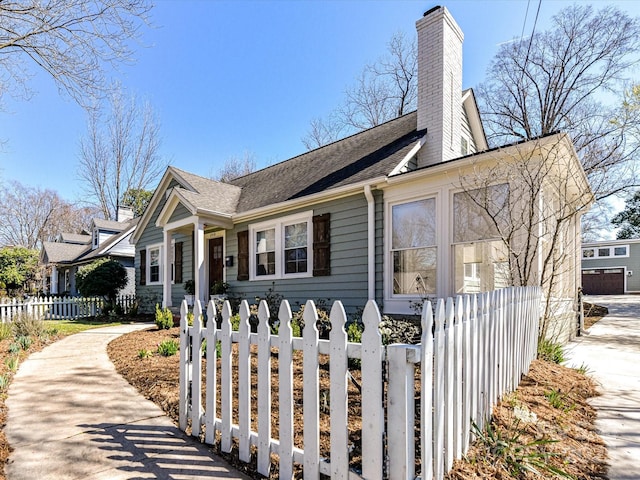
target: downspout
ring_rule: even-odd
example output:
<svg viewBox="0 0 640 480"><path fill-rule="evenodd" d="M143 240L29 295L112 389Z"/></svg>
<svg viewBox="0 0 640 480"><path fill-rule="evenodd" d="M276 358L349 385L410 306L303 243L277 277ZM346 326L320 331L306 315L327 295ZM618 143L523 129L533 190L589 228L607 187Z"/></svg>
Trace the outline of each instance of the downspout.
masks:
<svg viewBox="0 0 640 480"><path fill-rule="evenodd" d="M375 201L369 184L364 187L364 194L367 201L368 211L368 246L367 250L368 256L368 300L375 300Z"/></svg>

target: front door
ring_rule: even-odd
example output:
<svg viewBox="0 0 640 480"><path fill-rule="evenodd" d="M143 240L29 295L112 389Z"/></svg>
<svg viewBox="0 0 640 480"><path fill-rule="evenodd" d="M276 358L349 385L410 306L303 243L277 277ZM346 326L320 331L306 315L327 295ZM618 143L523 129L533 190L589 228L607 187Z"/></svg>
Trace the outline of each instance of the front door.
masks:
<svg viewBox="0 0 640 480"><path fill-rule="evenodd" d="M216 281L223 281L224 252L223 245L224 237L218 237L214 238L210 238L208 246L209 252L209 293L211 288Z"/></svg>

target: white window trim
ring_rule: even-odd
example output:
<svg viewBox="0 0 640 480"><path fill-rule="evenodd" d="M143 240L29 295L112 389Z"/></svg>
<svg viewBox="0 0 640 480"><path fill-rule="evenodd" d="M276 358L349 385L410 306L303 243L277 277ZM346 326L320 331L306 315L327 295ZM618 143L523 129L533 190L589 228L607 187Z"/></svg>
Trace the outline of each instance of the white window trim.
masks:
<svg viewBox="0 0 640 480"><path fill-rule="evenodd" d="M163 244L159 242L159 244L148 245L146 249L146 280L147 278L146 285L162 285L163 283ZM151 280L151 276L150 272L151 266L151 250L159 249L159 280L155 282Z"/></svg>
<svg viewBox="0 0 640 480"><path fill-rule="evenodd" d="M253 281L313 277L313 211L308 211L302 213L278 218L268 221L249 225L249 267L250 273L249 280ZM286 225L307 222L307 272L286 274L284 273L285 267L284 244L284 229ZM275 229L275 274L256 276L256 255L255 236L257 232L270 229Z"/></svg>
<svg viewBox="0 0 640 480"><path fill-rule="evenodd" d="M629 245L605 245L601 246L583 247L581 251L581 260L586 261L597 259L603 259L624 258L629 257L630 247ZM615 255L615 249L623 247L627 250L625 255ZM602 256L598 254L600 249L609 249L609 255ZM593 250L595 256L589 257L585 257L584 252L588 250Z"/></svg>
<svg viewBox="0 0 640 480"><path fill-rule="evenodd" d="M441 222L443 217L442 209L449 207L443 203L445 196L441 190L411 195L392 196L385 201L384 256L384 312L395 314L416 314L411 306L412 302L418 302L422 299L420 295L412 294L393 294L393 279L394 275L393 268L392 229L392 208L397 205L431 199L435 199L435 215L436 243L430 247L436 247L436 294L427 294L427 298L436 298L441 295L442 288L443 262L442 256L444 252L443 247L445 229Z"/></svg>

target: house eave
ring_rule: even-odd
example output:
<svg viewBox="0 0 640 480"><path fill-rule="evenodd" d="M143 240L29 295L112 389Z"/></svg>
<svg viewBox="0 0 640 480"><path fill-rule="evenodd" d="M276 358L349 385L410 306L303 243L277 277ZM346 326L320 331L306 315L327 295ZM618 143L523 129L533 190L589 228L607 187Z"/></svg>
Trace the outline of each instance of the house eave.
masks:
<svg viewBox="0 0 640 480"><path fill-rule="evenodd" d="M368 180L355 183L349 185L328 190L296 199L289 200L275 204L273 204L233 215L233 223L238 223L255 220L263 217L266 215L273 215L289 211L295 209L314 205L324 201L338 199L358 194L364 191L365 186L375 186L386 181L386 177L380 176Z"/></svg>

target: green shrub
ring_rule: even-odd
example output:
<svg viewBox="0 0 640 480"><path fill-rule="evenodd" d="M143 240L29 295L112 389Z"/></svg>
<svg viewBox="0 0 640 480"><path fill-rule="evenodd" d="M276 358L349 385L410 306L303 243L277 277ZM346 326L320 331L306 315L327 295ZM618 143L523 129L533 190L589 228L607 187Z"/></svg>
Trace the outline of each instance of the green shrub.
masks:
<svg viewBox="0 0 640 480"><path fill-rule="evenodd" d="M543 360L558 364L559 364L565 361L563 349L561 344L544 339L539 342L538 349L538 358Z"/></svg>
<svg viewBox="0 0 640 480"><path fill-rule="evenodd" d="M349 342L356 343L361 343L362 334L363 330L363 325L358 322L351 322L348 326L346 331Z"/></svg>
<svg viewBox="0 0 640 480"><path fill-rule="evenodd" d="M159 329L168 329L172 328L174 324L173 315L171 311L167 308L161 309L158 304L156 304L155 319L155 323Z"/></svg>
<svg viewBox="0 0 640 480"><path fill-rule="evenodd" d="M76 284L79 291L85 296L102 296L108 299L111 304L115 305L117 293L127 285L128 281L128 275L126 269L120 262L110 259L99 259L90 264L79 268L76 275Z"/></svg>
<svg viewBox="0 0 640 480"><path fill-rule="evenodd" d="M10 382L10 376L8 375L0 375L0 392L5 392L9 386Z"/></svg>
<svg viewBox="0 0 640 480"><path fill-rule="evenodd" d="M16 338L24 336L34 338L40 338L45 332L45 324L41 319L33 315L22 314L15 319L13 323L13 333Z"/></svg>
<svg viewBox="0 0 640 480"><path fill-rule="evenodd" d="M157 352L161 355L166 357L174 355L178 352L179 348L179 343L173 339L168 339L170 340L165 340L161 342L158 346Z"/></svg>
<svg viewBox="0 0 640 480"><path fill-rule="evenodd" d="M8 351L9 353L14 355L19 353L21 350L21 348L19 344L15 342L12 342L9 346Z"/></svg>

